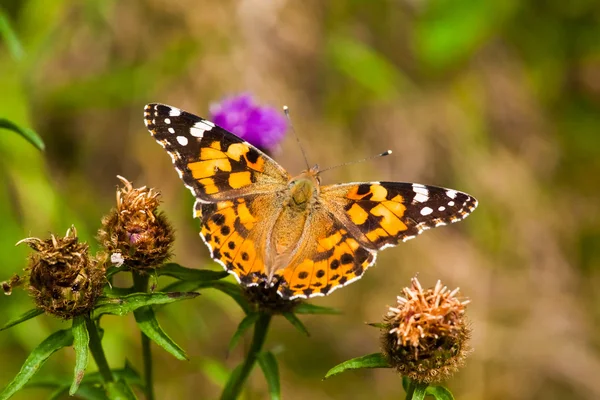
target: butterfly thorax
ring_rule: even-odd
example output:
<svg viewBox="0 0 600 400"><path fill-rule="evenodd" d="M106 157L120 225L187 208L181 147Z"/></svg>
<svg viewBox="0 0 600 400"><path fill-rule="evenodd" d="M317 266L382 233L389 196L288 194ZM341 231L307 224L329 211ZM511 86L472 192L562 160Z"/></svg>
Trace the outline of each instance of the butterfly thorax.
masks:
<svg viewBox="0 0 600 400"><path fill-rule="evenodd" d="M317 175L317 168L316 166L291 179L288 185L289 191L289 200L287 201L287 205L299 211L309 208L318 197L319 193L319 180Z"/></svg>

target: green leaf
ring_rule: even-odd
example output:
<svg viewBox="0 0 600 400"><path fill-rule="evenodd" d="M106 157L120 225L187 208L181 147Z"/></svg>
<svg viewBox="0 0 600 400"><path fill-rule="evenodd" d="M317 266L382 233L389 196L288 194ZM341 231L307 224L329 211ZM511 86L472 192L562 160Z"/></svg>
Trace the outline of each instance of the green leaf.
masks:
<svg viewBox="0 0 600 400"><path fill-rule="evenodd" d="M82 383L79 388L76 395L76 399L93 400L106 400L107 398L106 392L104 389L103 385L96 383ZM52 394L52 398L57 400L65 398L69 387L67 386L56 391Z"/></svg>
<svg viewBox="0 0 600 400"><path fill-rule="evenodd" d="M140 308L134 311L134 315L137 323L143 333L168 352L180 360L188 360L187 356L183 350L166 334L160 326L156 318L154 311L149 307L143 307L145 308Z"/></svg>
<svg viewBox="0 0 600 400"><path fill-rule="evenodd" d="M24 52L21 44L16 34L12 28L9 21L8 17L4 11L0 9L0 35L5 43L8 50L12 57L16 60L20 60L23 56Z"/></svg>
<svg viewBox="0 0 600 400"><path fill-rule="evenodd" d="M307 329L294 313L290 312L286 312L282 314L294 327L307 336L311 336Z"/></svg>
<svg viewBox="0 0 600 400"><path fill-rule="evenodd" d="M187 268L175 263L166 263L156 270L157 275L162 276L170 276L180 280L189 281L212 281L222 279L230 275L225 271L218 271L202 269L195 269Z"/></svg>
<svg viewBox="0 0 600 400"><path fill-rule="evenodd" d="M383 354L378 353L371 354L349 360L339 364L328 371L324 379L326 379L330 377L346 371L346 370L350 370L368 368L391 368L388 362Z"/></svg>
<svg viewBox="0 0 600 400"><path fill-rule="evenodd" d="M164 291L177 291L184 290L189 291L207 288L214 288L230 296L244 311L247 315L251 312L251 308L246 298L243 293L240 285L225 281L220 280L218 281L182 281L171 284L162 289Z"/></svg>
<svg viewBox="0 0 600 400"><path fill-rule="evenodd" d="M20 371L16 376L0 394L0 400L8 399L24 386L38 371L41 367L53 353L62 348L71 345L73 341L73 336L70 329L58 331L52 334L47 338L30 353Z"/></svg>
<svg viewBox="0 0 600 400"><path fill-rule="evenodd" d="M415 380L411 380L407 393L406 400L424 400L426 395L426 390L429 384L413 381Z"/></svg>
<svg viewBox="0 0 600 400"><path fill-rule="evenodd" d="M155 292L153 293L136 293L122 297L101 297L97 302L93 317L95 319L103 314L124 315L145 306L160 304L167 304L182 300L191 299L196 297L200 294L192 292Z"/></svg>
<svg viewBox="0 0 600 400"><path fill-rule="evenodd" d="M258 362L265 376L268 386L270 395L272 400L281 400L281 395L280 382L279 371L277 361L273 353L269 352L261 352L258 356Z"/></svg>
<svg viewBox="0 0 600 400"><path fill-rule="evenodd" d="M294 308L294 313L299 314L321 314L338 315L343 313L340 310L332 308L320 306L308 303L301 303Z"/></svg>
<svg viewBox="0 0 600 400"><path fill-rule="evenodd" d="M41 314L43 314L43 310L36 308L28 311L16 318L11 320L5 324L5 325L0 328L0 331L5 330L9 328L19 324L35 317Z"/></svg>
<svg viewBox="0 0 600 400"><path fill-rule="evenodd" d="M242 320L238 326L236 331L232 337L230 341L228 349L228 354L234 349L242 335L259 319L259 313L250 313Z"/></svg>
<svg viewBox="0 0 600 400"><path fill-rule="evenodd" d="M123 380L120 380L115 382L110 382L106 384L106 392L108 399L113 400L133 400L137 399L133 391L129 385Z"/></svg>
<svg viewBox="0 0 600 400"><path fill-rule="evenodd" d="M75 351L76 359L73 382L69 391L69 395L72 396L76 393L85 373L88 362L88 353L89 335L84 318L89 318L89 316L83 316L79 315L73 319L72 333L73 337L73 346Z"/></svg>
<svg viewBox="0 0 600 400"><path fill-rule="evenodd" d="M381 329L389 329L389 325L385 323L367 323L368 326L375 327Z"/></svg>
<svg viewBox="0 0 600 400"><path fill-rule="evenodd" d="M454 400L454 398L450 390L443 386L428 386L426 390L427 394L432 396L437 400Z"/></svg>
<svg viewBox="0 0 600 400"><path fill-rule="evenodd" d="M14 132L18 134L35 146L38 150L42 151L46 148L40 136L34 131L32 129L21 127L17 125L9 120L4 118L0 118L0 127Z"/></svg>

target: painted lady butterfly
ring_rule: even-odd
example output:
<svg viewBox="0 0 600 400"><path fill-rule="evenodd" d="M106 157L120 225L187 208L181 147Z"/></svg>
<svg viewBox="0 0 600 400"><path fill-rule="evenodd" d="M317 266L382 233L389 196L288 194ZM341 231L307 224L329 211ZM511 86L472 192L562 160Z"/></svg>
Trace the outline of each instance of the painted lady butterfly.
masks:
<svg viewBox="0 0 600 400"><path fill-rule="evenodd" d="M168 152L180 177L196 198L193 216L202 219L201 236L209 248L212 257L245 286L264 284L276 285L278 293L285 299L304 298L325 295L360 278L368 267L374 264L378 251L415 237L427 229L463 220L477 207L477 200L470 195L455 190L412 183L390 182L350 183L321 186L318 167L310 168L294 178L271 158L249 143L209 121L173 107L160 104L150 104L145 107L145 123L152 135Z"/></svg>

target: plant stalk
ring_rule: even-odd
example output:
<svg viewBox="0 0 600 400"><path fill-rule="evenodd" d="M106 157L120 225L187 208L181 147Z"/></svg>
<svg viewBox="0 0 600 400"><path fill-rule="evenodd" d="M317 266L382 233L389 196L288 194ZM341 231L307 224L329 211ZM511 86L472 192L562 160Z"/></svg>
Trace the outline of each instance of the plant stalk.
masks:
<svg viewBox="0 0 600 400"><path fill-rule="evenodd" d="M272 316L271 314L260 312L259 317L254 327L254 333L250 347L243 364L233 372L221 396L221 400L230 400L238 398L248 377L254 366L257 360L258 355L261 351L264 344Z"/></svg>
<svg viewBox="0 0 600 400"><path fill-rule="evenodd" d="M144 368L145 395L147 400L154 400L153 369L152 363L151 342L149 338L141 331L141 337L142 353ZM132 271L134 286L135 291L146 293L148 290L149 275L145 274L141 274L135 271Z"/></svg>
<svg viewBox="0 0 600 400"><path fill-rule="evenodd" d="M101 375L105 383L113 382L114 378L111 370L108 364L101 342L96 324L92 320L88 314L84 317L89 336L89 348Z"/></svg>

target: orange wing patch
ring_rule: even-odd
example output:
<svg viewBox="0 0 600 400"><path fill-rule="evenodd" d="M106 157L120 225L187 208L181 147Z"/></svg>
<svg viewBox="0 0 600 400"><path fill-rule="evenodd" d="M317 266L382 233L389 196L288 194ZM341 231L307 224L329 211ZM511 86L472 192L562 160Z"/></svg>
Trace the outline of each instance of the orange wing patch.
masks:
<svg viewBox="0 0 600 400"><path fill-rule="evenodd" d="M365 270L375 262L375 253L364 248L341 227L328 234L316 239L316 252L308 257L293 263L282 271L280 278L279 293L285 298L311 297L324 295L361 277Z"/></svg>

